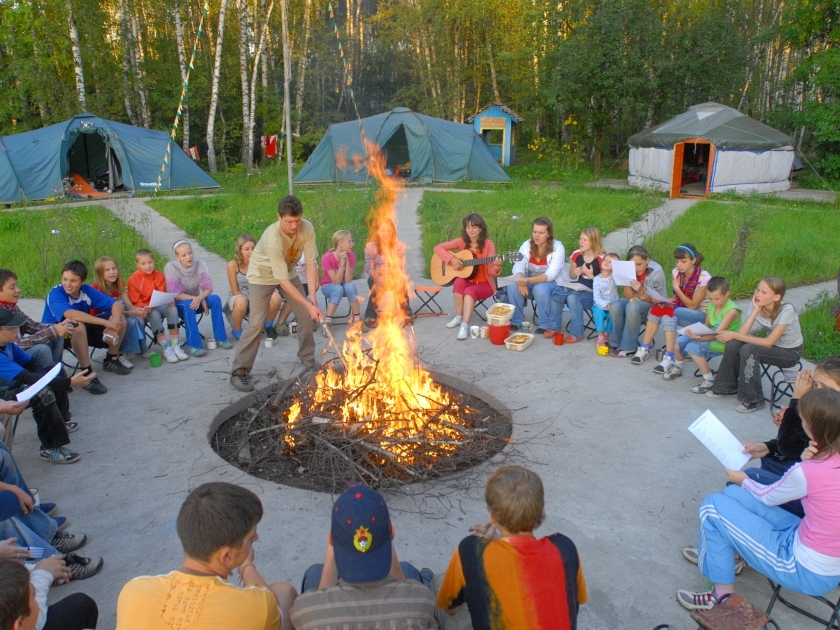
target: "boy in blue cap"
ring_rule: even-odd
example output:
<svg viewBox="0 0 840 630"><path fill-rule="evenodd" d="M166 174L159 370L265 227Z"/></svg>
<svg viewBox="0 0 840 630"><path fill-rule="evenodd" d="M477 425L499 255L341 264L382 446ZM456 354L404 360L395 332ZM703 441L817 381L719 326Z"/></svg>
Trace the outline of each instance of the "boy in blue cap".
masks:
<svg viewBox="0 0 840 630"><path fill-rule="evenodd" d="M291 610L292 622L296 630L320 630L340 624L366 623L373 627L380 627L385 624L397 629L416 630L437 628L435 617L435 600L429 588L421 583L422 577L431 578L429 569L419 571L410 564L399 562L392 543L395 533L384 498L365 484L352 484L335 502L332 513L332 522L323 565L314 565L307 570L302 589Z"/></svg>

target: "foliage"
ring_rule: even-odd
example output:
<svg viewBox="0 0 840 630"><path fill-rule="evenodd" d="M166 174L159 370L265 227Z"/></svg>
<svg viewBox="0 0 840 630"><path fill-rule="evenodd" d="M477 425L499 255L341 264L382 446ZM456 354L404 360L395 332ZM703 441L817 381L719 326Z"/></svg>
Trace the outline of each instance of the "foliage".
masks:
<svg viewBox="0 0 840 630"><path fill-rule="evenodd" d="M823 291L807 303L805 307L799 316L804 342L803 355L812 361L816 362L830 356L840 355L840 334L836 318L832 313L834 307L837 303L838 296L833 293Z"/></svg>
<svg viewBox="0 0 840 630"><path fill-rule="evenodd" d="M698 203L679 217L667 228L642 240L653 258L666 269L672 268L673 250L680 242L692 242L705 257L703 267L714 275L722 275L728 278L734 297L743 297L751 294L763 276L780 276L790 287L834 278L837 271L837 258L828 254L836 249L835 234L840 233L840 214L824 204L804 202L770 203L759 197L729 201L706 201Z"/></svg>
<svg viewBox="0 0 840 630"><path fill-rule="evenodd" d="M44 297L60 280L62 266L71 259L83 260L92 274L94 260L100 256L107 255L115 259L124 278L135 270L134 257L137 249L150 247L140 233L144 232L145 225L128 226L107 209L96 207L60 208L38 211L23 210L0 213L0 231L3 235L3 246L0 250L0 267L13 269L18 276L24 297ZM158 261L166 261L166 256L158 255Z"/></svg>

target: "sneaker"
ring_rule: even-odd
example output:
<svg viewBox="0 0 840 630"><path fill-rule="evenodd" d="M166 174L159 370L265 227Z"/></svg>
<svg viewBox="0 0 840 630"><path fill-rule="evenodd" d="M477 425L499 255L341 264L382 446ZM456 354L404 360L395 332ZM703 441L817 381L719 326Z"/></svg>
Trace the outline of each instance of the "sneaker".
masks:
<svg viewBox="0 0 840 630"><path fill-rule="evenodd" d="M130 373L130 369L126 367L122 364L115 358L109 355L104 359L103 364L103 370L114 373L118 375L127 375Z"/></svg>
<svg viewBox="0 0 840 630"><path fill-rule="evenodd" d="M547 332L549 332L546 328L540 327L536 327L534 331L535 335L543 335ZM548 337L552 335L544 335ZM552 333L553 335L553 331L551 331Z"/></svg>
<svg viewBox="0 0 840 630"><path fill-rule="evenodd" d="M42 512L48 516L53 516L57 510L57 504L53 503L41 503L38 507Z"/></svg>
<svg viewBox="0 0 840 630"><path fill-rule="evenodd" d="M678 377L681 377L683 373L683 367L679 366L672 362L666 369L666 371L663 375L663 379L667 381L671 381Z"/></svg>
<svg viewBox="0 0 840 630"><path fill-rule="evenodd" d="M733 396L737 393L729 393L723 394L715 393L711 388L705 392L705 396L713 399L717 399L730 396Z"/></svg>
<svg viewBox="0 0 840 630"><path fill-rule="evenodd" d="M242 330L232 329L231 330L231 334L234 338L238 340L240 339L242 334ZM266 328L266 333L268 336L268 333Z"/></svg>
<svg viewBox="0 0 840 630"><path fill-rule="evenodd" d="M691 611L706 610L713 608L717 601L712 592L692 592L680 589L677 593L677 600L683 607Z"/></svg>
<svg viewBox="0 0 840 630"><path fill-rule="evenodd" d="M455 316L450 322L446 324L446 327L452 329L450 328L455 328L460 326L463 322L463 317L461 316Z"/></svg>
<svg viewBox="0 0 840 630"><path fill-rule="evenodd" d="M331 322L327 322L325 321L322 325L322 332L324 337L329 337L328 333L332 333L332 324Z"/></svg>
<svg viewBox="0 0 840 630"><path fill-rule="evenodd" d="M92 394L97 395L107 393L108 389L99 381L98 377L94 377L89 384L82 388Z"/></svg>
<svg viewBox="0 0 840 630"><path fill-rule="evenodd" d="M64 424L68 433L71 433L76 431L79 427L79 423L70 421L66 421L68 422L64 422Z"/></svg>
<svg viewBox="0 0 840 630"><path fill-rule="evenodd" d="M694 564L699 564L699 556L697 548L693 547L687 547L682 549L682 554L685 559ZM740 575L746 566L746 562L741 557L736 555L735 562L735 574Z"/></svg>
<svg viewBox="0 0 840 630"><path fill-rule="evenodd" d="M456 337L457 340L466 340L469 335L469 325L461 323L459 331Z"/></svg>
<svg viewBox="0 0 840 630"><path fill-rule="evenodd" d="M649 349L640 346L634 355L631 360L631 364L636 365L640 365L644 363L649 357Z"/></svg>
<svg viewBox="0 0 840 630"><path fill-rule="evenodd" d="M85 545L87 538L85 534L73 534L62 531L58 531L50 543L52 547L65 554L76 550Z"/></svg>
<svg viewBox="0 0 840 630"><path fill-rule="evenodd" d="M670 367L675 362L669 357L664 357L658 365L653 368L653 372L656 374L662 375L666 373Z"/></svg>
<svg viewBox="0 0 840 630"><path fill-rule="evenodd" d="M615 348L611 348L609 355L615 358L630 358L635 357L636 351L619 350Z"/></svg>
<svg viewBox="0 0 840 630"><path fill-rule="evenodd" d="M129 369L133 369L134 365L130 362L126 356L122 355L118 355L117 360L120 364Z"/></svg>
<svg viewBox="0 0 840 630"><path fill-rule="evenodd" d="M80 454L71 451L64 447L58 447L47 449L42 448L40 451L40 456L42 460L51 462L57 464L71 464L77 462L81 458Z"/></svg>
<svg viewBox="0 0 840 630"><path fill-rule="evenodd" d="M66 554L64 558L67 567L70 571L70 580L77 580L86 579L95 575L103 568L104 560L100 557L94 557L88 558L71 552Z"/></svg>
<svg viewBox="0 0 840 630"><path fill-rule="evenodd" d="M251 382L251 378L249 373L243 372L233 372L230 377L230 383L237 389L244 392L250 392L254 391L254 387Z"/></svg>
<svg viewBox="0 0 840 630"><path fill-rule="evenodd" d="M600 346L605 346L607 345L608 337L606 334L602 333L601 332L598 336L597 341L597 345Z"/></svg>
<svg viewBox="0 0 840 630"><path fill-rule="evenodd" d="M171 346L166 345L163 350L163 356L165 360L169 363L178 363L179 360Z"/></svg>
<svg viewBox="0 0 840 630"><path fill-rule="evenodd" d="M704 394L712 390L714 383L713 381L708 381L704 379L697 385L691 388L690 392L697 394Z"/></svg>
<svg viewBox="0 0 840 630"><path fill-rule="evenodd" d="M53 519L56 524L56 531L58 532L62 531L66 528L68 524L68 520L66 517L58 516Z"/></svg>
<svg viewBox="0 0 840 630"><path fill-rule="evenodd" d="M186 354L178 343L174 345L169 345L172 351L179 361L186 361L190 357Z"/></svg>
<svg viewBox="0 0 840 630"><path fill-rule="evenodd" d="M226 339L227 340L218 341L218 347L222 349L231 349L232 347L232 342Z"/></svg>
<svg viewBox="0 0 840 630"><path fill-rule="evenodd" d="M289 336L290 334L288 326L286 323L278 323L275 327L276 334L282 337Z"/></svg>
<svg viewBox="0 0 840 630"><path fill-rule="evenodd" d="M201 346L196 347L188 346L188 352L192 355L198 357L202 356L206 354L206 349Z"/></svg>
<svg viewBox="0 0 840 630"><path fill-rule="evenodd" d="M764 400L752 403L742 403L737 406L735 410L739 413L752 413L761 410L765 408L765 404Z"/></svg>
<svg viewBox="0 0 840 630"><path fill-rule="evenodd" d="M274 340L278 336L277 332L273 326L269 325L264 328L266 338ZM240 337L235 337L238 339Z"/></svg>

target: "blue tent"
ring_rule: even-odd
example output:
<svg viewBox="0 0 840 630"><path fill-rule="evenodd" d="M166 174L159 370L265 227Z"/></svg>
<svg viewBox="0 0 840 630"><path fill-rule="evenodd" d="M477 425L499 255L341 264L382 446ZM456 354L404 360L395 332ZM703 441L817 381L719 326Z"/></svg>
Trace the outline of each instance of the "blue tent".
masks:
<svg viewBox="0 0 840 630"><path fill-rule="evenodd" d="M393 171L410 163L410 172L406 173L408 181L423 183L465 181L509 182L510 178L499 165L484 142L476 135L472 126L435 118L416 113L401 106L389 112L362 119L361 123L366 138L380 146L386 154L387 164ZM331 125L295 179L295 183L315 183L341 181L366 182L369 176L364 160L354 160L355 156L368 157L362 141L359 120Z"/></svg>
<svg viewBox="0 0 840 630"><path fill-rule="evenodd" d="M109 191L124 189L129 191L154 190L166 152L168 133L145 129L103 119L90 114L80 114L67 121L40 129L0 138L0 202L7 202L61 196L65 194L64 179L75 173L92 183L98 176L107 177ZM179 146L173 143L170 158L160 185L163 190L220 186L187 156Z"/></svg>

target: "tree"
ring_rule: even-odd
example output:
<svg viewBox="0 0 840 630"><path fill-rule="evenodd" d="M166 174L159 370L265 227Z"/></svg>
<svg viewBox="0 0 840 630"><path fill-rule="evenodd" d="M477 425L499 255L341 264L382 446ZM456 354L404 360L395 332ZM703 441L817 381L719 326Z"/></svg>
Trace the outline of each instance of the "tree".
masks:
<svg viewBox="0 0 840 630"><path fill-rule="evenodd" d="M209 169L212 174L218 171L216 160L214 136L215 132L215 122L216 114L219 98L219 83L221 71L224 34L225 15L227 4L227 0L220 0L219 18L215 52L215 60L213 72L212 84L207 129L208 161Z"/></svg>

